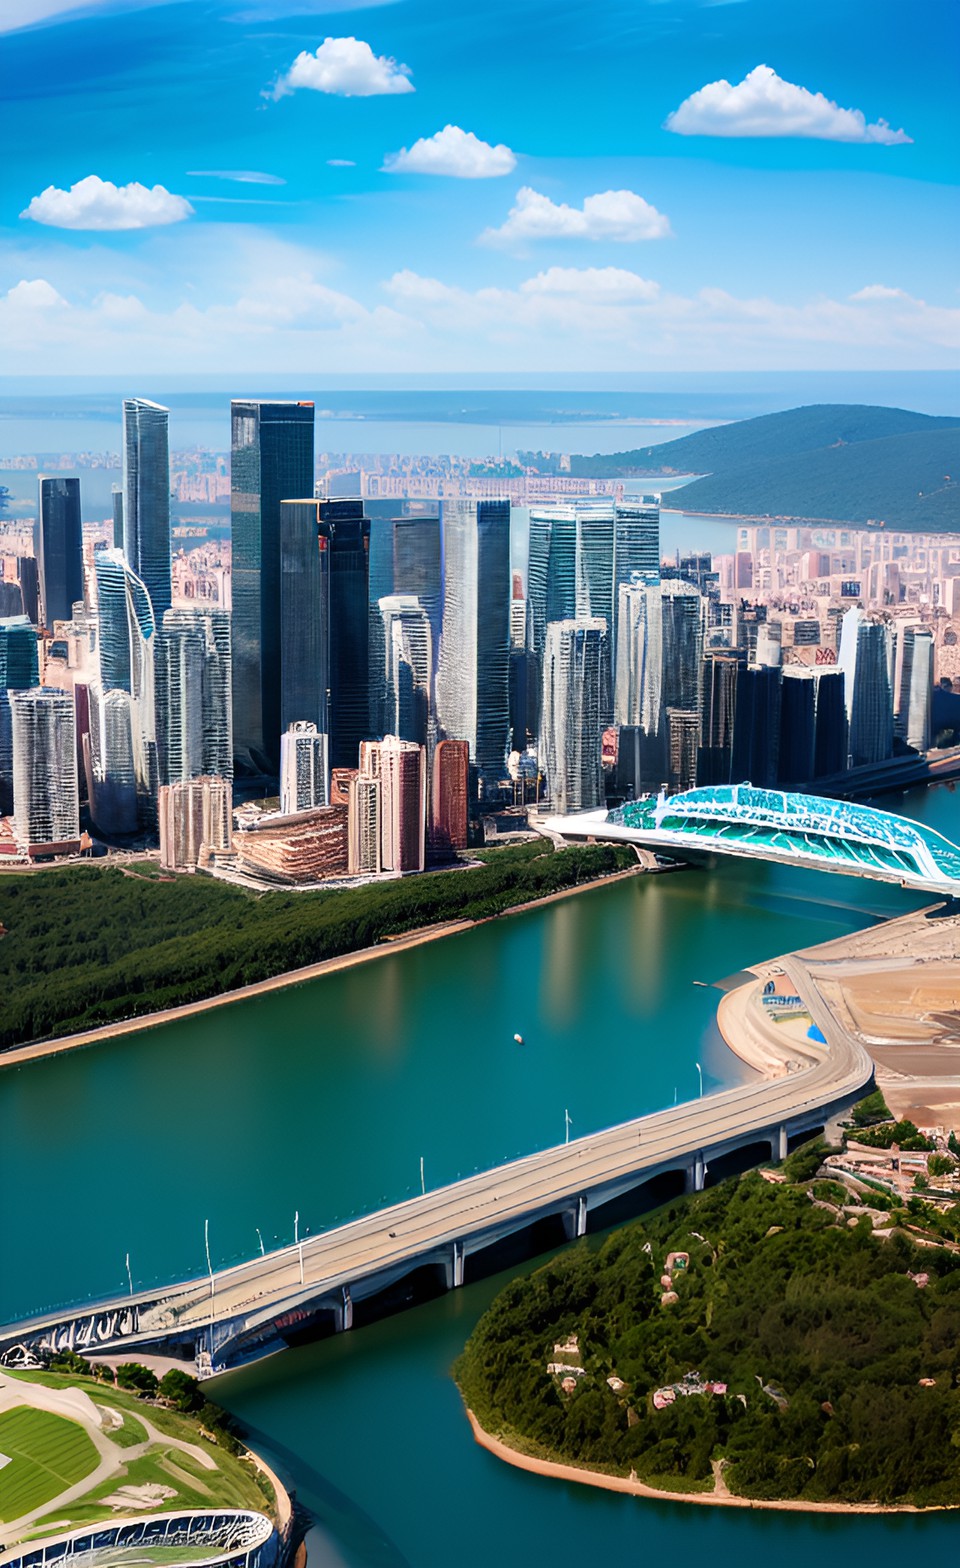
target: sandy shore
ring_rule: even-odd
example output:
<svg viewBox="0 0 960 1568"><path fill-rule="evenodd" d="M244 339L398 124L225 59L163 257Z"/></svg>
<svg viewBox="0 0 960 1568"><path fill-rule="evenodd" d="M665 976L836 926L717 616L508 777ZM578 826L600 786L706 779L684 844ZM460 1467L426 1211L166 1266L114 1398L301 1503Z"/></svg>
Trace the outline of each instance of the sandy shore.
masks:
<svg viewBox="0 0 960 1568"><path fill-rule="evenodd" d="M652 1487L632 1477L621 1477L525 1455L484 1430L468 1407L466 1413L477 1443L498 1458L522 1470L564 1481L574 1482L606 1490L663 1501L757 1509L838 1514L930 1513L955 1510L941 1507L924 1509L911 1505L883 1505L867 1503L822 1503L792 1500L774 1501L742 1498L727 1492L673 1492Z"/></svg>
<svg viewBox="0 0 960 1568"><path fill-rule="evenodd" d="M419 928L357 951L279 974L230 991L159 1011L121 1020L76 1033L9 1049L0 1053L0 1068L16 1065L140 1032L287 987L298 985L476 927L489 921L466 919ZM645 873L645 868L639 865L591 880L509 908L487 919L493 920L526 912L577 894Z"/></svg>

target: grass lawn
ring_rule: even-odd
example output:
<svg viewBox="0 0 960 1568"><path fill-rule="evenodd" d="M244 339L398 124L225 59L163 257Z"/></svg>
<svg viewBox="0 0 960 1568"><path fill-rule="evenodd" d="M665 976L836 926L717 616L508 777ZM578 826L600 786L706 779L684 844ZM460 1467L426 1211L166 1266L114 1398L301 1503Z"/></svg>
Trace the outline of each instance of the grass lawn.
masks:
<svg viewBox="0 0 960 1568"><path fill-rule="evenodd" d="M86 1432L76 1423L53 1413L23 1407L0 1413L0 1453L10 1460L0 1471L0 1519L9 1522L47 1502L94 1470L98 1463L97 1450Z"/></svg>

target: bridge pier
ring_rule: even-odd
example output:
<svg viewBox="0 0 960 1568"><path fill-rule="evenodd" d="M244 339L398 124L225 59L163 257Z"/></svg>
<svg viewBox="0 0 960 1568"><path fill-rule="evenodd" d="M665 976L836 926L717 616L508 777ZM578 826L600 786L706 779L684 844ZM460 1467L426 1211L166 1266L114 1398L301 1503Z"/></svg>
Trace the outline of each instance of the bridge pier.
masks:
<svg viewBox="0 0 960 1568"><path fill-rule="evenodd" d="M581 1195L577 1200L576 1208L565 1209L562 1213L562 1223L566 1240L571 1241L581 1237L586 1234L587 1222L587 1200L585 1195Z"/></svg>
<svg viewBox="0 0 960 1568"><path fill-rule="evenodd" d="M771 1138L771 1154L779 1161L786 1159L788 1152L788 1133L786 1124L780 1124L775 1140Z"/></svg>
<svg viewBox="0 0 960 1568"><path fill-rule="evenodd" d="M452 1277L449 1288L461 1288L464 1283L465 1261L465 1243L455 1241L453 1245L452 1268Z"/></svg>
<svg viewBox="0 0 960 1568"><path fill-rule="evenodd" d="M697 1193L704 1189L707 1166L702 1151L698 1151L694 1163L686 1168L685 1175L685 1193Z"/></svg>
<svg viewBox="0 0 960 1568"><path fill-rule="evenodd" d="M342 1332L347 1331L353 1328L353 1303L349 1287L342 1286L342 1302L336 1311L336 1332Z"/></svg>

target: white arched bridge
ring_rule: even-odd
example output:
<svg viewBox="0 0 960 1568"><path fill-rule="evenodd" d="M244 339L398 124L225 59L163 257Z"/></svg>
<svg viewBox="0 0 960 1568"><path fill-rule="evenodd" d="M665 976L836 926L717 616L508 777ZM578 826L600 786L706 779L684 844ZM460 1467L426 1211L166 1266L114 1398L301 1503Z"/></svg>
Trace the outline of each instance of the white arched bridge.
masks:
<svg viewBox="0 0 960 1568"><path fill-rule="evenodd" d="M544 818L539 829L553 839L626 842L680 861L717 854L775 861L823 871L890 881L912 889L960 898L960 849L935 830L903 817L861 804L740 784L698 788L671 796L660 793L614 808Z"/></svg>
<svg viewBox="0 0 960 1568"><path fill-rule="evenodd" d="M811 1046L807 1063L771 1081L752 1082L616 1126L478 1174L237 1265L164 1288L103 1301L0 1327L0 1353L13 1363L31 1352L71 1349L94 1359L103 1352L159 1352L195 1362L202 1374L241 1364L302 1340L347 1328L507 1265L517 1258L623 1219L673 1195L765 1158L782 1159L793 1142L809 1136L857 1100L872 1080L873 1063L861 1045L838 1024L803 965L783 960L825 1043Z"/></svg>

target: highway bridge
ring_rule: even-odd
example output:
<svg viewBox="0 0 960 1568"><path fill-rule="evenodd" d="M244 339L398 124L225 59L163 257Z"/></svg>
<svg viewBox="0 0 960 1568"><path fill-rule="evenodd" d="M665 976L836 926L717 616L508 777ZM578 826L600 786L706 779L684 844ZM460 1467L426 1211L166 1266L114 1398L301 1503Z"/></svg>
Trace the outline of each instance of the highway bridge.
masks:
<svg viewBox="0 0 960 1568"><path fill-rule="evenodd" d="M242 1364L304 1340L344 1329L504 1267L516 1259L603 1227L751 1163L784 1157L793 1142L809 1136L857 1100L871 1081L874 1065L860 1043L839 1026L803 966L784 961L825 1040L806 1064L780 1078L743 1085L618 1125L497 1167L236 1265L157 1290L107 1300L0 1327L0 1353L13 1365L27 1352L71 1349L93 1359L104 1353L158 1352L194 1363L202 1376Z"/></svg>

